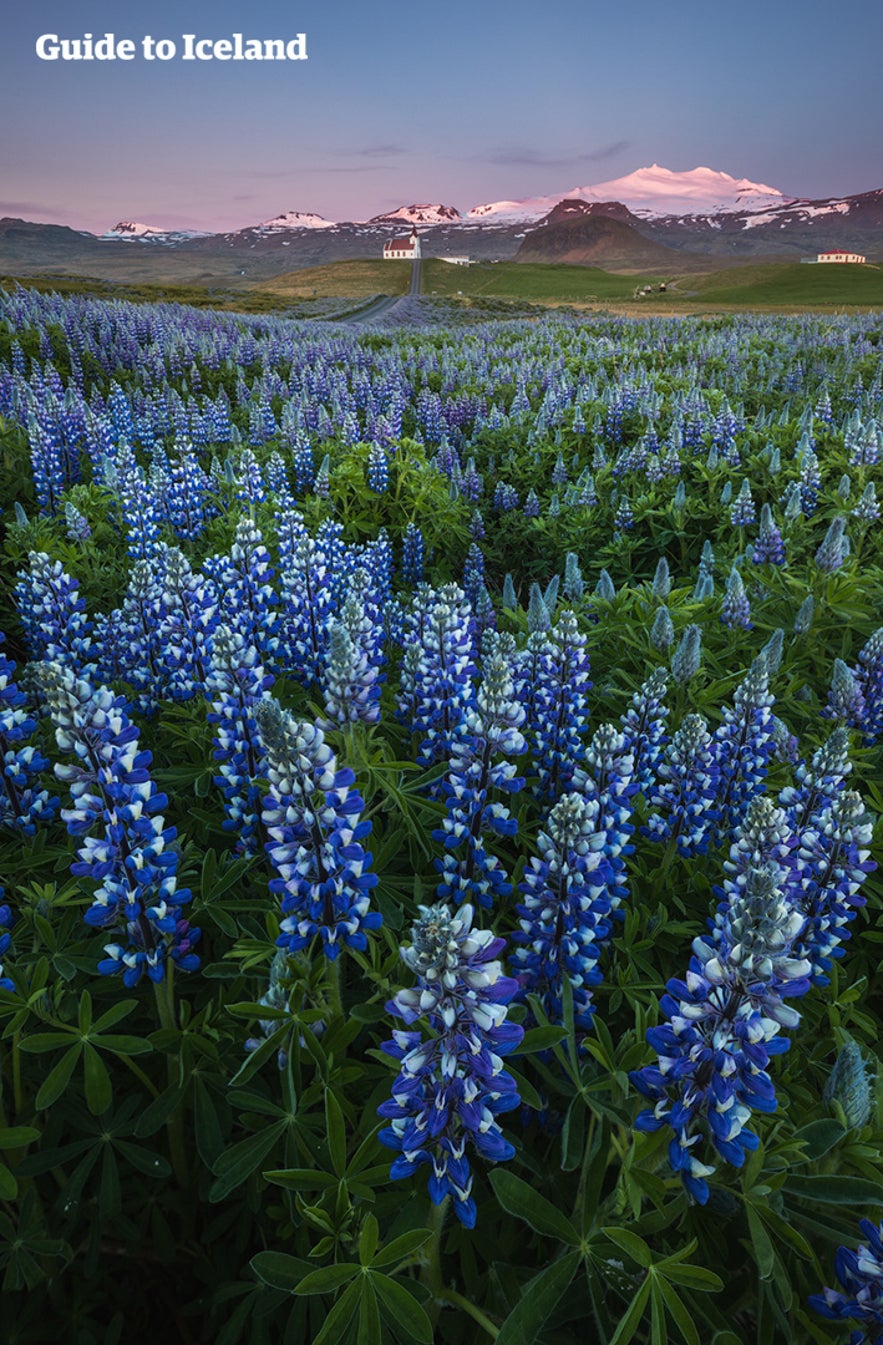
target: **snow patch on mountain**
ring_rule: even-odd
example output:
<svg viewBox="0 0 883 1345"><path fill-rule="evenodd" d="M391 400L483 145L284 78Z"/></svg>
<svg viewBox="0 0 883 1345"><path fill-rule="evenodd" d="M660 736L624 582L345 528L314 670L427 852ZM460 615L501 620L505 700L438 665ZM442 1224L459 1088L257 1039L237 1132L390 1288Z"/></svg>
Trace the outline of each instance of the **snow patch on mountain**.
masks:
<svg viewBox="0 0 883 1345"><path fill-rule="evenodd" d="M701 166L685 172L676 172L654 164L617 179L575 188L555 195L497 202L475 207L468 212L466 222L512 223L539 219L566 197L591 202L617 201L627 206L639 217L650 219L670 215L694 214L711 215L746 210L760 210L786 203L790 200L775 188Z"/></svg>
<svg viewBox="0 0 883 1345"><path fill-rule="evenodd" d="M264 233L277 233L295 229L324 229L337 227L335 221L330 221L315 213L309 212L287 211L272 219L264 222L257 226L257 231Z"/></svg>
<svg viewBox="0 0 883 1345"><path fill-rule="evenodd" d="M210 231L192 230L169 230L130 221L123 221L116 224L113 228L98 236L101 241L135 240L168 243L176 243L193 238L210 236Z"/></svg>
<svg viewBox="0 0 883 1345"><path fill-rule="evenodd" d="M407 206L403 206L372 218L369 223L405 223L429 225L458 223L462 218L459 211L454 207L440 204L414 204Z"/></svg>

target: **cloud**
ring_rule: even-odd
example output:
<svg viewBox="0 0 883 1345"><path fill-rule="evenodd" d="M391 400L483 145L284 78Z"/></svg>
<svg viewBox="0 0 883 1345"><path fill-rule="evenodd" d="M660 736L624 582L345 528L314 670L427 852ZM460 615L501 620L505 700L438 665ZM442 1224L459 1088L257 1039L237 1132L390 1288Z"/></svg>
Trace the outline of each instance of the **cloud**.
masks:
<svg viewBox="0 0 883 1345"><path fill-rule="evenodd" d="M408 152L406 148L397 144L376 144L355 149L351 151L337 151L341 154L350 154L354 157L376 158L402 155Z"/></svg>
<svg viewBox="0 0 883 1345"><path fill-rule="evenodd" d="M565 155L554 155L528 147L515 145L501 146L480 157L480 161L500 166L553 167L563 168L580 164L602 161L613 157L629 148L630 142L625 140L619 140L595 150Z"/></svg>
<svg viewBox="0 0 883 1345"><path fill-rule="evenodd" d="M65 218L64 211L57 207L30 201L0 200L0 213L16 215L34 213L52 216L56 218Z"/></svg>

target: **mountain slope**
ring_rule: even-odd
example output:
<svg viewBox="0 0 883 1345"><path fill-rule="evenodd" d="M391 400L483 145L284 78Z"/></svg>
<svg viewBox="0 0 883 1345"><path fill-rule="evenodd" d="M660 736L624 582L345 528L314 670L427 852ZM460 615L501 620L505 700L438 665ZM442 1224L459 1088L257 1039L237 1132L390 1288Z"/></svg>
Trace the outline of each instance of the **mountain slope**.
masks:
<svg viewBox="0 0 883 1345"><path fill-rule="evenodd" d="M514 258L519 262L547 262L597 266L622 272L682 268L685 254L643 237L626 219L635 217L619 203L602 203L597 206L577 200L567 200L558 204L536 228L529 231Z"/></svg>

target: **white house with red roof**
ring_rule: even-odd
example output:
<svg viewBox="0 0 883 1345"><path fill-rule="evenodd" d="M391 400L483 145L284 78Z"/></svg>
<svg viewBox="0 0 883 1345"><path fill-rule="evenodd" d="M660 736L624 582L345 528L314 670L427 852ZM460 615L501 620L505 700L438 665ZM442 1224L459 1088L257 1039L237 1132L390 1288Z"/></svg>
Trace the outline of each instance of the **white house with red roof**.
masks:
<svg viewBox="0 0 883 1345"><path fill-rule="evenodd" d="M415 227L413 227L409 236L392 239L385 243L383 249L383 258L390 260L401 260L412 261L421 257L421 247L419 238Z"/></svg>
<svg viewBox="0 0 883 1345"><path fill-rule="evenodd" d="M818 254L816 259L818 263L833 263L846 264L850 263L861 264L866 263L866 256L852 252L842 248L836 248Z"/></svg>

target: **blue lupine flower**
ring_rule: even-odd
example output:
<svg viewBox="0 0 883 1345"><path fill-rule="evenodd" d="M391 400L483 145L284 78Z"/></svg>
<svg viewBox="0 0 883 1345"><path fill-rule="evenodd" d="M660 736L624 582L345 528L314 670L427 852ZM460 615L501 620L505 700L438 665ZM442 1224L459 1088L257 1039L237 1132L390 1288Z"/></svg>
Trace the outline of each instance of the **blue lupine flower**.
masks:
<svg viewBox="0 0 883 1345"><path fill-rule="evenodd" d="M30 836L35 834L38 822L51 821L61 802L39 785L39 773L48 768L49 762L34 745L24 742L36 729L36 721L26 710L26 698L13 679L17 665L0 652L0 826L7 826ZM0 632L0 644L6 640Z"/></svg>
<svg viewBox="0 0 883 1345"><path fill-rule="evenodd" d="M811 963L813 984L826 986L832 960L843 956L842 942L851 937L847 925L867 900L859 891L865 877L877 867L869 857L873 830L860 795L856 791L842 790L813 815L800 835L796 859L796 874L792 896L806 918L806 925L794 948Z"/></svg>
<svg viewBox="0 0 883 1345"><path fill-rule="evenodd" d="M368 488L375 493L382 494L388 489L389 481L389 459L385 448L379 443L373 443L369 452L367 471Z"/></svg>
<svg viewBox="0 0 883 1345"><path fill-rule="evenodd" d="M329 718L321 724L324 729L360 721L371 725L380 719L380 675L374 623L368 615L362 597L369 583L367 573L360 568L353 578L349 594L341 609L340 617L330 622L324 691L325 702Z"/></svg>
<svg viewBox="0 0 883 1345"><path fill-rule="evenodd" d="M630 706L621 720L628 744L634 758L634 777L636 788L646 796L649 788L655 781L668 737L665 732L665 722L669 712L664 700L667 690L667 671L659 666L632 696Z"/></svg>
<svg viewBox="0 0 883 1345"><path fill-rule="evenodd" d="M730 511L730 522L732 527L741 527L746 526L754 522L756 516L754 503L748 479L744 478L738 495Z"/></svg>
<svg viewBox="0 0 883 1345"><path fill-rule="evenodd" d="M91 535L91 528L88 521L70 500L66 500L64 507L65 524L68 538L73 541L86 541Z"/></svg>
<svg viewBox="0 0 883 1345"><path fill-rule="evenodd" d="M767 1069L771 1057L787 1049L788 1041L777 1036L782 1027L792 1029L801 1021L797 1011L784 1003L785 998L807 992L809 964L791 953L805 920L780 890L781 871L774 861L746 870L743 883L730 882L726 900L719 908L710 939L696 938L686 980L670 979L660 1005L667 1021L647 1032L647 1041L657 1053L657 1063L631 1072L632 1083L656 1105L635 1120L638 1130L655 1131L665 1124L674 1132L668 1159L694 1200L703 1205L709 1198L708 1178L716 1169L696 1156L704 1130L720 1158L740 1168L747 1150L756 1149L759 1137L745 1128L753 1111L772 1112L776 1106L775 1090Z"/></svg>
<svg viewBox="0 0 883 1345"><path fill-rule="evenodd" d="M417 759L420 764L428 765L451 756L455 745L466 735L465 712L474 699L473 677L475 673L471 607L456 584L449 584L436 591L418 595L417 607L428 601L425 612L417 619L421 628L420 653L414 668L413 700L414 712L412 731L422 737Z"/></svg>
<svg viewBox="0 0 883 1345"><path fill-rule="evenodd" d="M488 791L518 792L524 785L513 763L494 758L520 756L526 747L520 728L526 714L515 698L509 662L501 649L488 658L474 705L466 708L464 737L454 745L449 772L440 789L447 806L447 816L432 837L446 846L445 860L435 860L442 877L437 889L439 896L460 903L465 900L490 908L496 896L507 896L512 890L499 859L487 851L483 836L488 832L507 837L516 833L517 825L505 804L488 802Z"/></svg>
<svg viewBox="0 0 883 1345"><path fill-rule="evenodd" d="M825 1287L820 1295L811 1295L808 1300L811 1307L826 1319L839 1322L852 1321L859 1323L859 1329L852 1331L849 1338L850 1345L883 1345L883 1225L878 1227L865 1218L858 1225L868 1241L853 1251L842 1245L835 1254L835 1272L843 1291Z"/></svg>
<svg viewBox="0 0 883 1345"><path fill-rule="evenodd" d="M672 644L674 637L674 626L667 607L661 605L656 613L650 633L650 639L654 648L660 652L666 651Z"/></svg>
<svg viewBox="0 0 883 1345"><path fill-rule="evenodd" d="M309 687L322 677L328 639L328 618L332 609L331 588L331 564L325 549L316 541L305 534L295 541L289 565L282 570L280 584L283 606L278 632L277 660L280 668Z"/></svg>
<svg viewBox="0 0 883 1345"><path fill-rule="evenodd" d="M475 1226L476 1214L467 1144L489 1162L507 1161L516 1151L503 1135L496 1117L521 1105L514 1079L503 1069L502 1057L519 1046L524 1029L506 1021L508 1004L517 989L515 981L504 976L498 956L506 943L488 930L472 930L473 909L466 904L454 916L446 906L420 907L420 917L412 927L412 944L401 949L401 957L418 978L416 988L399 991L386 1007L410 1029L425 1019L426 1030L397 1030L381 1048L401 1066L390 1097L377 1112L391 1123L379 1132L381 1142L400 1153L390 1168L393 1180L409 1177L425 1164L431 1168L428 1186L430 1198L437 1206L450 1193L456 1217L467 1229Z"/></svg>
<svg viewBox="0 0 883 1345"><path fill-rule="evenodd" d="M758 535L753 548L752 559L754 564L773 564L779 566L785 563L785 549L780 530L775 523L770 506L765 503L762 508Z"/></svg>
<svg viewBox="0 0 883 1345"><path fill-rule="evenodd" d="M29 552L29 569L19 573L14 595L30 655L36 661L43 660L63 663L86 674L89 669L88 659L92 656L90 634L92 627L85 610L85 600L80 597L78 582L65 572L61 563L42 552Z"/></svg>
<svg viewBox="0 0 883 1345"><path fill-rule="evenodd" d="M14 922L14 918L10 906L1 900L4 896L4 889L0 886L0 929L0 989L15 992L14 982L7 976L3 974L4 969L2 960L10 950L12 942L10 930Z"/></svg>
<svg viewBox="0 0 883 1345"><path fill-rule="evenodd" d="M218 596L214 586L199 573L194 573L182 552L170 546L165 553L163 576L164 590L158 640L163 662L163 673L167 695L178 702L189 699L203 692L210 666L210 651L212 636L218 621Z"/></svg>
<svg viewBox="0 0 883 1345"><path fill-rule="evenodd" d="M215 781L225 796L225 818L222 828L235 834L237 851L247 854L258 854L260 847L259 823L262 804L262 783L266 778L266 756L256 720L257 708L273 684L274 678L263 669L257 649L238 632L219 624L213 635L210 667L205 682L205 693L213 706L207 716L208 723L215 726L213 759L221 763Z"/></svg>
<svg viewBox="0 0 883 1345"><path fill-rule="evenodd" d="M402 577L405 583L414 586L423 579L424 552L424 542L421 530L415 523L409 521L404 536L402 566Z"/></svg>
<svg viewBox="0 0 883 1345"><path fill-rule="evenodd" d="M340 768L319 727L296 720L271 697L265 697L254 711L266 753L269 790L264 801L262 819L270 838L265 848L279 877L270 881L270 890L281 896L282 923L277 944L293 953L309 947L318 933L327 959L335 961L344 946L359 950L367 949L366 932L380 927L381 915L369 909L369 891L377 884L377 876L370 871L371 857L359 843L372 830L370 821L359 821L364 805L349 768Z"/></svg>
<svg viewBox="0 0 883 1345"><path fill-rule="evenodd" d="M753 625L750 618L750 605L741 576L734 565L727 582L726 591L721 612L721 621L731 629L735 628L752 629Z"/></svg>
<svg viewBox="0 0 883 1345"><path fill-rule="evenodd" d="M563 1022L563 981L566 976L572 987L575 1021L582 1030L589 1030L594 1007L591 1002L592 988L602 980L597 964L602 944L610 934L610 888L613 874L605 852L607 837L600 823L599 800L575 793L562 796L553 808L537 842L540 858L532 857L519 888L525 900L515 908L521 929L512 936L517 946L510 960L519 984L519 998L537 994L547 1017L553 1022Z"/></svg>
<svg viewBox="0 0 883 1345"><path fill-rule="evenodd" d="M167 801L149 777L150 753L138 750L138 728L128 720L126 701L104 686L92 686L58 663L40 665L40 679L56 729L56 740L61 752L75 756L76 762L54 766L58 779L70 786L73 805L60 813L71 835L83 838L70 872L95 883L92 905L84 916L86 923L108 932L115 940L105 945L106 958L98 962L98 971L105 975L121 973L126 987L136 986L144 972L155 983L164 979L169 961L184 971L197 970L200 960L193 950L201 934L182 917L181 907L191 899L188 889L177 889L178 854L172 845L177 831L166 827L161 812Z"/></svg>
<svg viewBox="0 0 883 1345"><path fill-rule="evenodd" d="M703 717L690 713L675 733L658 770L658 782L648 794L648 806L661 810L650 814L642 831L654 839L662 841L674 840L680 855L684 857L706 853L718 815L715 803L718 792L719 771L713 749L713 741Z"/></svg>
<svg viewBox="0 0 883 1345"><path fill-rule="evenodd" d="M278 644L276 598L272 583L274 573L269 553L263 542L263 537L250 518L242 517L237 525L235 539L228 557L212 558L210 573L217 586L220 599L222 619L229 625L238 629L249 642L254 643L264 658L272 659Z"/></svg>
<svg viewBox="0 0 883 1345"><path fill-rule="evenodd" d="M850 725L858 725L863 722L866 711L865 700L862 687L854 673L842 659L836 658L833 665L831 686L826 707L822 712L825 716L839 719Z"/></svg>
<svg viewBox="0 0 883 1345"><path fill-rule="evenodd" d="M715 732L713 749L719 777L718 794L715 804L721 827L731 834L741 820L752 797L764 788L767 766L774 750L773 716L771 708L775 700L769 690L769 678L766 657L762 652L753 662L749 671L735 691L732 707L724 706L723 722Z"/></svg>
<svg viewBox="0 0 883 1345"><path fill-rule="evenodd" d="M586 651L587 636L579 631L576 613L565 609L548 635L544 655L539 659L533 691L533 703L528 725L542 793L554 799L571 788L574 772L584 753L582 737L589 719L588 692L592 685L589 675L589 658Z"/></svg>

